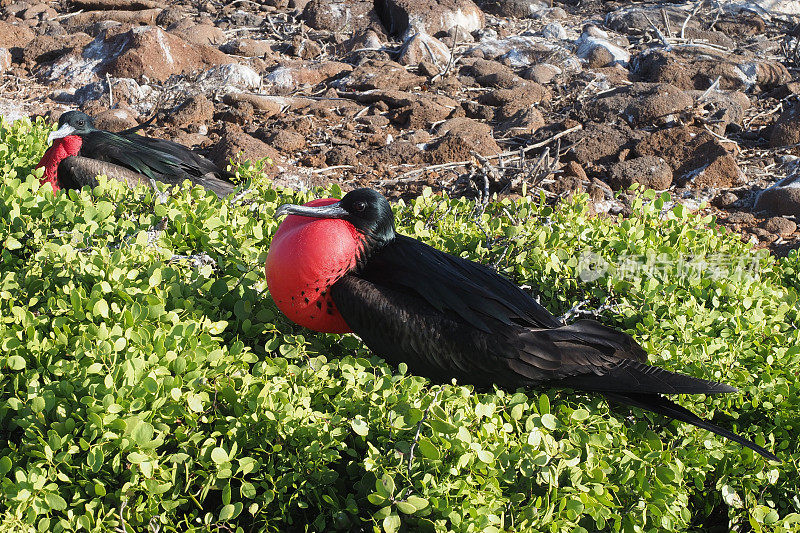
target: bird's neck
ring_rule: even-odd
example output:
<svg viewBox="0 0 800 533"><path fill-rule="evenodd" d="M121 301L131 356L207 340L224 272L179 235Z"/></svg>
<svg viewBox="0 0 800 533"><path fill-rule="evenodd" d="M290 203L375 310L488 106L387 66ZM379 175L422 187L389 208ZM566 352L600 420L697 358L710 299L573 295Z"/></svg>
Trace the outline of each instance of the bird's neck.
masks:
<svg viewBox="0 0 800 533"><path fill-rule="evenodd" d="M82 144L82 137L75 135L71 135L58 139L57 138L44 154L36 168L44 167L45 171L41 180L41 184L50 183L55 191L59 189L57 176L58 166L61 161L67 157L78 155Z"/></svg>
<svg viewBox="0 0 800 533"><path fill-rule="evenodd" d="M366 267L370 260L380 253L381 251L395 239L396 235L392 226L391 232L363 234L362 244L359 250L354 271L358 273L362 272Z"/></svg>

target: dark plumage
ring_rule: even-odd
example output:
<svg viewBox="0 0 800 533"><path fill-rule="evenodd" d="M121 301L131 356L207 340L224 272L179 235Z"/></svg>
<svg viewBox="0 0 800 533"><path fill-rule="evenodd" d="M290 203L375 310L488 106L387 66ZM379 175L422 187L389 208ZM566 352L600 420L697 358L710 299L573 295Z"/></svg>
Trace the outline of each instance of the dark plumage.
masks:
<svg viewBox="0 0 800 533"><path fill-rule="evenodd" d="M50 135L49 141L67 138L80 137L80 142L74 143L58 157L54 157L49 149L39 166L46 166L46 175L57 175L57 186L66 188L79 187L93 178L88 175L93 168L87 168L85 161L66 164L64 156L78 156L125 168L139 174L148 180L155 180L170 184L178 184L187 179L212 191L221 197L231 193L234 187L230 181L232 174L218 167L210 161L179 144L171 141L133 134L134 129L116 133L96 129L90 116L78 111L69 111L60 116L58 130ZM130 176L121 176L121 180L131 182ZM106 167L109 171L114 172L114 167Z"/></svg>
<svg viewBox="0 0 800 533"><path fill-rule="evenodd" d="M410 371L442 383L453 379L485 388L494 384L506 388L552 386L601 393L612 400L651 411L704 428L750 448L770 459L778 460L772 453L748 440L700 418L661 394L712 394L736 392L736 388L647 365L647 354L631 336L592 320L581 320L566 326L513 283L484 266L437 250L416 240L395 233L393 215L387 199L371 189L358 189L346 195L338 204L316 207L284 205L276 213L340 219L353 225L364 238L356 265L330 286L330 294L346 324L377 354L393 364L406 363Z"/></svg>

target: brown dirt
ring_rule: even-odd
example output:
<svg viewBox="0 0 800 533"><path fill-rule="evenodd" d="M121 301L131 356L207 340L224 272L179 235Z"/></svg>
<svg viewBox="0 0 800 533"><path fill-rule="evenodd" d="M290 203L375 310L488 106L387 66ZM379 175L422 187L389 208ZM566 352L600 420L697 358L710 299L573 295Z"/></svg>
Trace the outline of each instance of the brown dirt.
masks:
<svg viewBox="0 0 800 533"><path fill-rule="evenodd" d="M40 4L0 0L0 48L8 48L10 66L0 70L0 112L19 104L29 113L56 115L52 110L79 107L96 115L105 128L119 129L150 117L157 102L163 111L145 134L175 139L208 150L218 162L243 151L246 158L270 157L282 166L282 183L296 187L338 182L342 187L373 186L394 197L418 193L424 185L453 194L478 194L467 178L481 165L489 165L493 193L519 195L522 179L548 151L551 165L536 186L552 203L580 189L589 193L600 214L612 202L623 214L629 210L626 189L634 182L674 192L677 199L695 209L701 200L714 199L705 212L717 214L722 223L782 253L799 242L800 188L780 187L761 192L776 181L800 172L792 161L800 152L797 132L800 58L780 43L793 30L790 24L749 12L719 13L706 4L688 21L683 41L677 37L687 16L682 6L652 2L556 2L552 9L534 0L478 1L495 16L477 15L477 27L456 32L441 14L460 5L474 8L470 0L360 0L356 1L282 0L228 3L138 0L80 0ZM227 63L249 66L257 76L255 85L203 85L202 74L211 66ZM587 20L599 27L591 31L632 54L627 64L600 44L585 58L576 58L576 37L589 28ZM431 35L405 44L398 36L407 31L401 16L388 23L389 13L414 12L412 33L424 25ZM77 76L68 69L99 49L106 55L92 76ZM671 50L664 50L653 24L671 41ZM493 156L504 151L515 155L482 161L474 155ZM113 103L105 81L106 71L113 83ZM437 168L451 161L466 161L462 166ZM517 150L542 142L522 157ZM551 141L568 128L580 128Z"/></svg>

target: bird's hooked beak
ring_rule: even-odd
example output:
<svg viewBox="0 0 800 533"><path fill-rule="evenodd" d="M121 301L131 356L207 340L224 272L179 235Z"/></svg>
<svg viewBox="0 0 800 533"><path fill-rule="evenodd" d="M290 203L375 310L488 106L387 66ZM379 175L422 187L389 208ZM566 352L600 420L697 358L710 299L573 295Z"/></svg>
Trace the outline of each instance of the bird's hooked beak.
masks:
<svg viewBox="0 0 800 533"><path fill-rule="evenodd" d="M290 204L281 205L276 211L274 215L276 218L285 215L296 215L317 218L327 218L340 219L346 217L349 213L340 206L340 202L330 204L321 206L309 206Z"/></svg>
<svg viewBox="0 0 800 533"><path fill-rule="evenodd" d="M49 134L48 139L48 144L50 144L56 139L63 138L68 136L72 134L76 131L74 127L68 124L64 124L55 131Z"/></svg>

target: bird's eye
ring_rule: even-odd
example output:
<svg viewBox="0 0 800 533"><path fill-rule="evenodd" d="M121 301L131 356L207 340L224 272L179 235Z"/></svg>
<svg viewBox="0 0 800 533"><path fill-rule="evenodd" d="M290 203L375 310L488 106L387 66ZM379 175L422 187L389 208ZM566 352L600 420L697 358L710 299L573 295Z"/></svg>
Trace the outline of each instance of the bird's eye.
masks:
<svg viewBox="0 0 800 533"><path fill-rule="evenodd" d="M366 203L362 201L358 201L353 204L353 209L357 212L363 212L366 208Z"/></svg>
<svg viewBox="0 0 800 533"><path fill-rule="evenodd" d="M86 123L85 122L84 120L80 120L76 123L80 126L82 126Z"/></svg>

